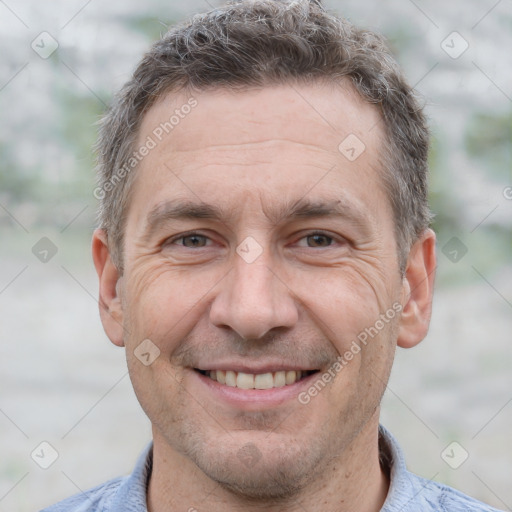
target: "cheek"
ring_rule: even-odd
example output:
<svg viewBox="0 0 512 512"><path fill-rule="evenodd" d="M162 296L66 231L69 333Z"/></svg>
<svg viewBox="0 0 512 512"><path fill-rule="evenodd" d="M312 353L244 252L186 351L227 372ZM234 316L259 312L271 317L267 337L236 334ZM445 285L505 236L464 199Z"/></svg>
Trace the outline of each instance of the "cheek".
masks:
<svg viewBox="0 0 512 512"><path fill-rule="evenodd" d="M363 274L353 266L346 265L320 277L317 275L313 283L311 277L305 274L298 285L294 289L307 311L311 312L313 321L323 330L326 337L336 342L337 348L340 350L366 328L371 327L392 305L392 299L395 293L386 289L385 284L379 276Z"/></svg>
<svg viewBox="0 0 512 512"><path fill-rule="evenodd" d="M340 353L337 362L329 368L334 376L330 390L326 397L328 408L333 414L333 422L359 421L363 418L369 418L374 412L380 403L388 381L394 355L397 319L386 324L380 330L373 325L362 332L365 336L359 338L355 337L348 341L344 340L336 347Z"/></svg>
<svg viewBox="0 0 512 512"><path fill-rule="evenodd" d="M387 380L394 353L399 315L396 309L398 305L399 287L384 278L378 268L359 264L349 264L337 269L328 276L317 281L318 286L314 286L304 278L302 289L306 312L339 354L338 361L330 368L333 385L329 400L333 408L339 406L341 401L345 402L345 407L352 407L351 402L368 403L369 410L378 401Z"/></svg>
<svg viewBox="0 0 512 512"><path fill-rule="evenodd" d="M173 424L179 422L182 415L184 402L187 394L183 392L182 382L183 378L179 370L171 367L162 353L151 365L145 367L135 356L127 357L129 374L135 394L142 408L154 426L158 427L165 431L171 429Z"/></svg>
<svg viewBox="0 0 512 512"><path fill-rule="evenodd" d="M126 290L124 307L125 311L126 327L131 346L147 338L156 344L162 353L169 355L186 335L198 322L204 312L209 295L219 280L216 275L204 272L189 273L185 274L178 269L172 269L164 265L152 267L148 266L139 268L130 275L126 281L131 284Z"/></svg>

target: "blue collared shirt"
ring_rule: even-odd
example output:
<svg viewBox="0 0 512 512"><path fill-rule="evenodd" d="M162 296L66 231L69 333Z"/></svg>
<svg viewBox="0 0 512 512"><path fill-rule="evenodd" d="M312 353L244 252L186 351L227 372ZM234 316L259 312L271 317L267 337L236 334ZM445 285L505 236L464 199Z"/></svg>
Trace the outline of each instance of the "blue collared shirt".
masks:
<svg viewBox="0 0 512 512"><path fill-rule="evenodd" d="M414 475L407 470L402 452L396 440L385 428L380 426L380 446L381 458L388 466L390 477L390 488L381 512L500 512L495 509L445 485ZM130 476L117 478L90 490L67 499L43 510L40 512L147 512L147 487L152 467L152 443L150 443L139 457L134 470Z"/></svg>

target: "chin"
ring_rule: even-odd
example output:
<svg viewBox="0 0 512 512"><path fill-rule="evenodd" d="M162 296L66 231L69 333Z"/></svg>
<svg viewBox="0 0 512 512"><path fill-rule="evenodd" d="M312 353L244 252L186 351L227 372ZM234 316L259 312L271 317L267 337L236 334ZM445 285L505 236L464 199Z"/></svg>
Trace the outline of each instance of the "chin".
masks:
<svg viewBox="0 0 512 512"><path fill-rule="evenodd" d="M286 474L281 471L277 471L273 468L269 468L267 473L265 470L253 470L251 474L242 475L239 473L235 475L219 475L222 479L215 480L214 475L208 475L214 480L225 490L245 501L262 502L274 502L272 503L284 502L297 495L304 486L297 483L297 479L292 475Z"/></svg>
<svg viewBox="0 0 512 512"><path fill-rule="evenodd" d="M222 462L217 460L214 465L204 457L196 462L202 471L210 478L215 481L224 489L245 500L264 502L269 501L277 502L286 500L298 494L302 488L306 486L310 476L319 461L304 460L306 456L305 454L290 456L284 453L280 455L274 451L269 458L265 453L253 467L247 467L242 463L228 463L234 458L225 452Z"/></svg>
<svg viewBox="0 0 512 512"><path fill-rule="evenodd" d="M283 501L297 495L310 481L313 475L318 473L321 461L325 461L325 447L319 445L307 446L295 439L288 439L276 434L260 433L253 436L244 435L242 439L237 439L235 434L227 439L191 445L199 448L188 452L188 456L208 478L216 482L225 490L243 499L258 502L270 501L275 502Z"/></svg>

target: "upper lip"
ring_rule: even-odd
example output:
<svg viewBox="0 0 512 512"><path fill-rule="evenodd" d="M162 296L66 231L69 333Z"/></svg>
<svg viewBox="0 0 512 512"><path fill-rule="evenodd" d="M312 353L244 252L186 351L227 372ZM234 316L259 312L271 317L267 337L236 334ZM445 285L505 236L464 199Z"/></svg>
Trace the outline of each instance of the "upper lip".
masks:
<svg viewBox="0 0 512 512"><path fill-rule="evenodd" d="M218 361L220 362L212 363L199 364L193 368L203 371L209 371L216 370L242 372L242 373L255 374L272 373L280 371L314 371L319 369L307 364L301 365L275 361L260 362L260 361L251 363L246 361L242 362L238 361Z"/></svg>

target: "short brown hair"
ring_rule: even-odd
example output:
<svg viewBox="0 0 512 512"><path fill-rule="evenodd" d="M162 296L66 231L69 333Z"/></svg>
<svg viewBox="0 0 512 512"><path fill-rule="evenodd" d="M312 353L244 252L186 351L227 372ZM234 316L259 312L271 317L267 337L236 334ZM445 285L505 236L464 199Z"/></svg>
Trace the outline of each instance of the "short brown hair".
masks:
<svg viewBox="0 0 512 512"><path fill-rule="evenodd" d="M175 26L154 44L138 65L130 81L121 89L102 121L96 149L98 157L98 189L100 226L106 230L114 262L122 273L122 256L123 236L133 175L126 172L126 163L132 156L142 118L159 97L173 91L223 88L240 89L290 83L313 83L320 80L335 82L348 78L361 96L379 109L383 120L385 136L382 177L393 209L400 266L403 272L410 246L428 226L431 218L427 200L428 154L429 134L421 106L381 36L373 32L355 27L350 23L325 11L319 2L304 0L241 0L196 16L187 22Z"/></svg>

